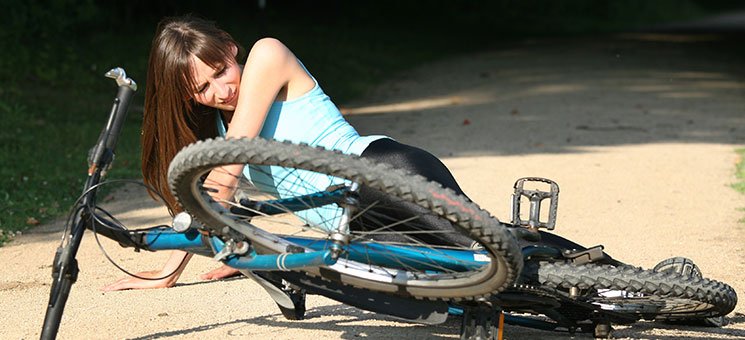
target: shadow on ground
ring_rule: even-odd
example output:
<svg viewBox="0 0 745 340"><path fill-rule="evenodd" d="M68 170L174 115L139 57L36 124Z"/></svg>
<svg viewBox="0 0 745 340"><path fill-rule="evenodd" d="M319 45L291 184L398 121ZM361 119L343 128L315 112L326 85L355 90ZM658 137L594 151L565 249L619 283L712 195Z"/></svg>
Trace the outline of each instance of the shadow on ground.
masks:
<svg viewBox="0 0 745 340"><path fill-rule="evenodd" d="M179 335L192 336L204 331L219 327L229 327L228 335L243 338L247 338L275 333L280 329L327 330L341 333L338 338L345 339L372 338L371 339L400 337L438 339L451 338L450 334L458 334L460 325L459 319L453 318L442 325L432 326L412 324L405 327L399 327L403 333L393 332L391 327L382 327L378 325L367 325L362 323L368 321L397 322L396 319L383 315L363 311L346 305L340 304L313 308L307 312L305 320L297 321L286 320L281 314L274 314L245 319L229 321L222 323L193 327L186 329L155 333L131 339L138 340L167 338ZM331 321L318 321L320 316L341 315L342 319L337 318ZM254 327L259 324L262 327Z"/></svg>
<svg viewBox="0 0 745 340"><path fill-rule="evenodd" d="M528 40L478 55L465 57L461 61L426 65L381 88L364 102L354 103L343 109L348 119L363 134L386 134L406 143L421 146L442 157L485 155L513 155L539 153L585 152L587 147L656 143L696 143L745 144L745 51L741 35L718 33L677 33L655 32L621 34L609 37L535 40ZM469 141L455 140L463 134L458 130L468 130ZM459 64L457 72L441 68ZM416 94L427 93L426 98Z"/></svg>
<svg viewBox="0 0 745 340"><path fill-rule="evenodd" d="M288 321L279 313L252 318L235 320L151 334L131 339L138 340L169 338L175 336L196 336L200 333L216 328L228 327L227 335L239 337L248 337L274 334L280 329L323 330L341 332L339 339L378 338L389 338L402 337L437 339L452 338L452 334L459 334L461 318L452 316L443 324L431 326L427 325L408 324L404 326L393 324L388 327L383 327L379 324L370 326L362 323L365 321L396 322L396 319L383 315L366 312L346 305L340 304L313 308L307 312L305 321ZM654 339L670 340L674 339L689 340L700 340L723 337L745 337L745 331L741 329L685 326L646 322L641 322L628 326L621 326L612 333L613 338ZM505 325L505 337L553 339L565 339L571 335L565 332L545 331L510 325ZM743 315L739 314L728 319L728 324L734 326L745 322ZM330 321L316 321L321 317L331 315L344 316ZM592 338L591 334L577 333L580 338Z"/></svg>

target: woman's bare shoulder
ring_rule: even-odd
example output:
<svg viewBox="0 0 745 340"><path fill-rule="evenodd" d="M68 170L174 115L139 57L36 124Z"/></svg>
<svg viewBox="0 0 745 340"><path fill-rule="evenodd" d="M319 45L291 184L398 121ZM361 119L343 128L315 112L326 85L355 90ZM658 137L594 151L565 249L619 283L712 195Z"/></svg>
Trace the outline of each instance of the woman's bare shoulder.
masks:
<svg viewBox="0 0 745 340"><path fill-rule="evenodd" d="M249 58L264 59L283 60L287 58L294 57L293 53L289 49L289 48L276 38L267 37L257 40L249 51Z"/></svg>
<svg viewBox="0 0 745 340"><path fill-rule="evenodd" d="M262 38L255 43L251 49L246 64L246 68L256 70L260 70L260 76L271 77L280 81L286 89L286 97L291 99L303 94L312 89L315 84L313 80L300 63L297 57L280 40L273 38Z"/></svg>

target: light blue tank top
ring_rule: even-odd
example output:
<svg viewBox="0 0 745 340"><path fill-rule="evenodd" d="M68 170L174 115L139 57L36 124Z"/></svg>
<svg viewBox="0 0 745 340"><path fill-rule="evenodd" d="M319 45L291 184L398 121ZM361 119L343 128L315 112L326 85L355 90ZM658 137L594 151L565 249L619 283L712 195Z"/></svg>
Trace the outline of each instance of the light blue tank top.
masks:
<svg viewBox="0 0 745 340"><path fill-rule="evenodd" d="M338 150L342 153L360 155L371 142L379 139L388 137L380 135L360 136L357 132L344 118L336 106L320 87L317 81L313 78L315 85L310 91L299 97L288 101L274 102L270 108L259 136L263 138L281 141L290 141L296 143L306 143L312 146L319 146L331 150ZM218 128L221 136L225 136L225 129L220 116L218 114Z"/></svg>
<svg viewBox="0 0 745 340"><path fill-rule="evenodd" d="M315 86L309 92L295 99L273 103L269 111L259 136L263 138L296 143L305 143L348 154L360 155L372 141L388 137L380 135L362 136L345 120L338 109L320 87L314 77ZM343 179L302 170L281 168L276 166L246 166L243 173L245 177L262 191L279 198L285 198L313 193L324 190L330 186L345 183ZM306 223L318 226L327 230L335 228L341 215L342 210L336 204L294 213ZM225 137L226 131L221 115L217 114L219 135Z"/></svg>

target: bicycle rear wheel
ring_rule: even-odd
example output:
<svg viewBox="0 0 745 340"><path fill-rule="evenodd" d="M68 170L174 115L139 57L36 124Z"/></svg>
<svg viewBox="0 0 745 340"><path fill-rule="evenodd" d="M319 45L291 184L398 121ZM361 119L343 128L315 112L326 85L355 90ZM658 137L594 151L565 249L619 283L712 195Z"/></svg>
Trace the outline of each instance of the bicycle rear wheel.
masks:
<svg viewBox="0 0 745 340"><path fill-rule="evenodd" d="M526 264L521 275L521 280L527 283L534 283L569 292L572 288L576 289L572 295L598 306L603 310L626 314L650 320L659 319L700 318L726 315L733 310L737 302L737 296L733 288L725 283L693 276L667 272L660 272L629 266L618 266L591 264L576 264L560 262L534 262Z"/></svg>
<svg viewBox="0 0 745 340"><path fill-rule="evenodd" d="M305 252L328 248L332 243L330 238L341 218L342 210L337 203L314 200L317 195L354 182L359 186L359 199L350 218L349 241L336 263L330 266L302 269L309 274L359 288L420 298L447 300L477 299L494 294L513 283L522 266L522 257L516 241L504 226L472 202L420 177L357 157L310 146L254 138L250 139L216 139L195 143L182 150L172 161L169 171L169 186L182 207L211 229L215 235L222 235L222 226L231 226L233 230L252 230L246 234L257 252L264 254L294 252L300 249ZM215 190L216 183L204 183L207 174L229 164L246 165L235 199L229 202L215 202L210 194ZM274 211L271 215L258 212L260 206L271 206ZM432 224L442 225L443 221L449 226L445 229L432 229ZM307 206L299 209L298 204Z"/></svg>

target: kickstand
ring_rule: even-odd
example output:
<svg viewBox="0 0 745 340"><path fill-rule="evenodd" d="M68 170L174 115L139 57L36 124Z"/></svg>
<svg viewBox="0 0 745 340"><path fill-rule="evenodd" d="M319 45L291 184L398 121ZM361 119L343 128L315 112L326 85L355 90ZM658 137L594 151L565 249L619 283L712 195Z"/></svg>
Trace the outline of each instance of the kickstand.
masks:
<svg viewBox="0 0 745 340"><path fill-rule="evenodd" d="M239 270L244 275L252 279L265 289L272 299L275 301L283 315L289 320L302 320L306 311L305 302L305 290L298 290L282 287L282 284L278 282L272 282L248 270Z"/></svg>
<svg viewBox="0 0 745 340"><path fill-rule="evenodd" d="M461 340L502 340L504 321L504 315L501 309L495 306L482 304L473 306L463 306L463 316L461 328Z"/></svg>

